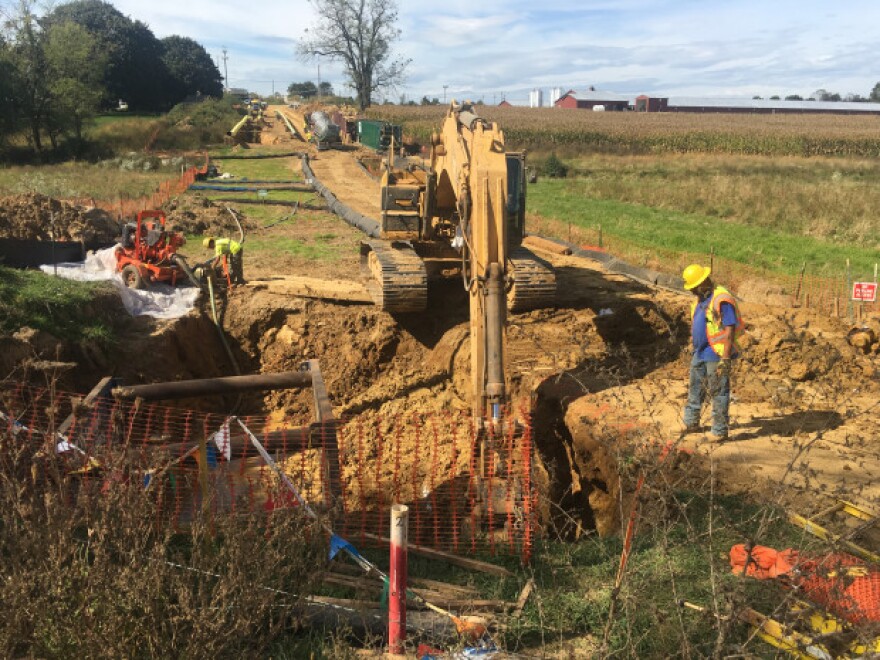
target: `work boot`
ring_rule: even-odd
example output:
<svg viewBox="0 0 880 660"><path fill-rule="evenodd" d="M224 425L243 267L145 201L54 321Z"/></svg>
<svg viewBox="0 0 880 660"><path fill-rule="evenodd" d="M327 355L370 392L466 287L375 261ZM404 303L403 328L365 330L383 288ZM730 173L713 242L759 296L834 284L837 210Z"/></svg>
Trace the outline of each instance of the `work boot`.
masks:
<svg viewBox="0 0 880 660"><path fill-rule="evenodd" d="M707 437L712 443L717 444L723 444L729 440L729 435L726 433L722 435L717 435L714 433L709 433Z"/></svg>

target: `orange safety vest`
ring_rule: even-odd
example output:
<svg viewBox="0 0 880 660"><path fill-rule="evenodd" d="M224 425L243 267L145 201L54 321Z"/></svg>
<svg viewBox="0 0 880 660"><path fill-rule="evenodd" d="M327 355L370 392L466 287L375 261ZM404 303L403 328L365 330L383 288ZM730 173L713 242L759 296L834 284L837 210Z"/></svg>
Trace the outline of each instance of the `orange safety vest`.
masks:
<svg viewBox="0 0 880 660"><path fill-rule="evenodd" d="M731 293L724 287L716 285L710 302L706 309L706 326L708 343L719 357L724 357L724 344L729 332L733 331L734 354L739 353L738 337L744 329L744 323L741 317L735 300ZM721 309L721 303L728 303L733 307L737 321L732 330L721 325L722 318ZM695 300L691 305L690 316L692 324L699 301Z"/></svg>

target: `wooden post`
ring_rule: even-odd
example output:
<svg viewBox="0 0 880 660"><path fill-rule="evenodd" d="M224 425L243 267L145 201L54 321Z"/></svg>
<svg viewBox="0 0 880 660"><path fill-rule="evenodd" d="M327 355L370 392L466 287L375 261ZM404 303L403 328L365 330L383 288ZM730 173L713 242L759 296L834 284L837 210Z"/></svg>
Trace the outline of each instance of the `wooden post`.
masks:
<svg viewBox="0 0 880 660"><path fill-rule="evenodd" d="M710 255L709 268L714 271L714 259L715 253L714 246L710 246ZM714 272L713 275L714 277Z"/></svg>
<svg viewBox="0 0 880 660"><path fill-rule="evenodd" d="M389 653L396 654L403 654L406 638L406 606L408 506L399 504L394 504L391 509L389 590L388 607L388 641Z"/></svg>
<svg viewBox="0 0 880 660"><path fill-rule="evenodd" d="M599 224L598 229L598 246L599 248L603 248L603 233L602 226L603 225Z"/></svg>
<svg viewBox="0 0 880 660"><path fill-rule="evenodd" d="M799 275L798 281L794 298L797 302L799 299L805 273L806 265L806 261L804 261Z"/></svg>
<svg viewBox="0 0 880 660"><path fill-rule="evenodd" d="M852 292L852 284L850 264L850 259L847 257L846 264L846 289L845 293L847 300L847 312L848 320L851 325L854 322L853 317L853 304L851 292Z"/></svg>

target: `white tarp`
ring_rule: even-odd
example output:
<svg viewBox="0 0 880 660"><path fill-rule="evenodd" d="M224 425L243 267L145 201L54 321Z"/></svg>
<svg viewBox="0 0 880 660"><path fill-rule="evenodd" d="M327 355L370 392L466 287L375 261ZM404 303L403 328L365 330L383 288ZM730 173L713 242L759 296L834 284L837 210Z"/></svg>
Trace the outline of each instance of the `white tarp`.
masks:
<svg viewBox="0 0 880 660"><path fill-rule="evenodd" d="M85 262L65 263L40 266L41 270L49 274L56 274L60 277L80 281L111 281L117 290L127 311L133 316L146 315L161 319L174 319L185 315L194 307L201 290L193 286L172 286L165 284L152 284L149 290L137 290L127 287L119 274L115 272L116 263L115 252L118 245L87 254Z"/></svg>

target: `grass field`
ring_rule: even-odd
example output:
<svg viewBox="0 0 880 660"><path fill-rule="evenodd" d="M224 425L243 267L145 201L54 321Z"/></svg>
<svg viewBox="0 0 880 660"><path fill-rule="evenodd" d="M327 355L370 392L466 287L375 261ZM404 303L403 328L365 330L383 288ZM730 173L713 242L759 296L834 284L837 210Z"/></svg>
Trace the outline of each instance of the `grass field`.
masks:
<svg viewBox="0 0 880 660"><path fill-rule="evenodd" d="M635 247L665 253L708 254L713 248L717 256L750 265L756 269L789 274L797 272L805 260L813 273L840 274L848 258L856 271L870 272L878 259L877 248L856 244L834 243L818 238L765 226L754 226L697 213L691 213L610 199L597 199L589 194L590 181L575 179L571 180L544 180L529 187L527 206L529 212L573 224L577 227L594 230L598 238L599 226L605 236L616 238Z"/></svg>
<svg viewBox="0 0 880 660"><path fill-rule="evenodd" d="M875 117L820 115L780 115L640 113L601 113L556 109L478 107L480 113L501 125L509 149L527 149L529 163L540 171L547 156L556 152L570 169L565 180L542 179L528 189L528 211L562 225L587 230L596 242L600 231L629 257L637 255L657 266L675 259L676 254L705 255L714 249L716 256L745 264L759 272L792 274L806 262L810 273L841 276L849 259L855 272L871 273L880 256L880 222L875 211L880 205L880 146ZM384 106L371 110L372 115L403 124L405 136L424 142L441 121L446 108Z"/></svg>
<svg viewBox="0 0 880 660"><path fill-rule="evenodd" d="M489 120L498 122L504 132L508 148L544 153L556 151L565 156L575 156L589 153L632 154L667 153L727 153L749 155L795 156L807 157L824 156L873 158L880 156L880 137L876 131L877 117L867 116L805 115L774 115L671 113L595 112L549 108L498 107L481 105L476 110ZM377 106L368 111L371 116L404 125L404 134L426 145L432 131L439 126L446 111L445 106Z"/></svg>
<svg viewBox="0 0 880 660"><path fill-rule="evenodd" d="M174 173L167 171L125 171L115 168L79 162L69 162L57 165L0 167L0 195L10 195L34 192L62 199L92 197L101 200L112 200L120 198L134 198L153 193L161 183L173 177Z"/></svg>

